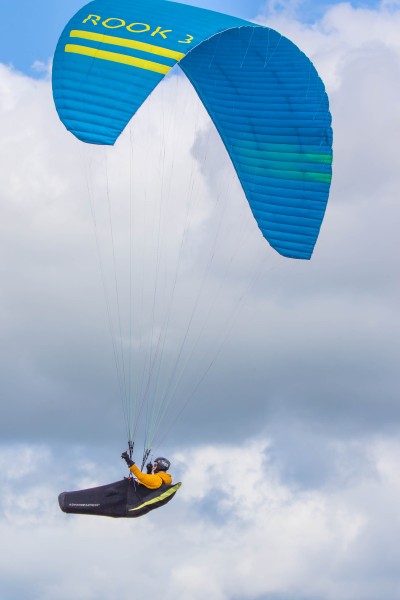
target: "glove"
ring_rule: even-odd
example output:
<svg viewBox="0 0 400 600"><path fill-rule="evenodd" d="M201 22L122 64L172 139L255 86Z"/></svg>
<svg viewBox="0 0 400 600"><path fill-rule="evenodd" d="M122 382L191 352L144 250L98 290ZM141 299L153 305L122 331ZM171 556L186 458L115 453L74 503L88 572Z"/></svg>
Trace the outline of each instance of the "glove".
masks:
<svg viewBox="0 0 400 600"><path fill-rule="evenodd" d="M149 464L148 462L146 466L147 472L147 474L152 474L153 466L153 465L150 461Z"/></svg>
<svg viewBox="0 0 400 600"><path fill-rule="evenodd" d="M128 452L126 451L125 451L121 454L121 458L125 460L128 466L129 467L130 467L134 464L135 464L129 456Z"/></svg>

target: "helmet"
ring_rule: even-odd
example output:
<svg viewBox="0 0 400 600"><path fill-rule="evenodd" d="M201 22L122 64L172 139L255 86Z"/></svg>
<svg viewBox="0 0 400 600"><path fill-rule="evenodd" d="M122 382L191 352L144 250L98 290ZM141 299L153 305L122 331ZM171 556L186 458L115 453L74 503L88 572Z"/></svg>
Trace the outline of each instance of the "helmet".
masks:
<svg viewBox="0 0 400 600"><path fill-rule="evenodd" d="M166 471L170 468L170 464L171 464L169 460L163 457L159 457L154 460L154 463L157 463L156 472L159 471Z"/></svg>

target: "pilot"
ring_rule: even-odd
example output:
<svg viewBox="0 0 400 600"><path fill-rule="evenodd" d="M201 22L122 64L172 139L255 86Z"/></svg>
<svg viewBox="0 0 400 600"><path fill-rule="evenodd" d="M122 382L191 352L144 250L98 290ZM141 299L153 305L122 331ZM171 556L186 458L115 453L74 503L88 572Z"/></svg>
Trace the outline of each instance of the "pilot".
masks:
<svg viewBox="0 0 400 600"><path fill-rule="evenodd" d="M136 465L134 461L130 457L127 451L126 451L121 454L121 458L125 460L131 472L138 480L141 483L146 487L150 489L156 489L160 487L164 484L170 485L172 482L172 476L167 471L170 467L170 461L162 456L155 459L153 465L151 462L146 465L147 473L143 473Z"/></svg>

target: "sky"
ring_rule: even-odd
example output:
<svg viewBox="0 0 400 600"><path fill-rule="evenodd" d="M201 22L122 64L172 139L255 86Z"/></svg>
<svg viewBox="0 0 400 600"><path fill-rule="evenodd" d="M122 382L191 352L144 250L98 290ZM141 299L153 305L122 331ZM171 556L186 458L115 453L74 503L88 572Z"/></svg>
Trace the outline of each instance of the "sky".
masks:
<svg viewBox="0 0 400 600"><path fill-rule="evenodd" d="M400 484L399 325L398 239L400 173L398 166L400 67L400 2L201 1L192 4L227 12L272 27L291 39L312 59L327 88L334 126L334 174L327 212L311 262L283 260L268 247L253 222L223 147L187 81L175 71L155 92L113 150L99 152L81 146L65 131L55 112L51 92L51 58L59 33L80 2L42 2L21 2L2 7L0 38L0 268L2 283L0 290L0 597L9 600L103 600L162 594L168 600L398 600L400 593L399 506ZM185 219L180 207L192 203L171 325L177 339L183 340L188 322L187 367L180 377L174 396L192 400L157 450L171 459L174 480L184 482L173 503L140 519L127 521L65 515L57 508L59 492L109 483L126 475L119 455L126 445L126 432L101 277L103 265L106 289L112 290L112 253L97 256L96 231L102 250L109 249L108 198L112 199L117 270L123 299L127 294L130 249L126 246L127 204L131 191L140 201L135 207L135 302L142 298L138 326L143 335L152 312L151 284L161 264L169 286L175 277L167 267L180 248ZM174 217L158 238L151 214ZM154 251L153 239L163 242L162 262ZM200 298L192 326L191 317L196 298ZM130 309L121 301L123 320ZM161 297L155 310L164 310Z"/></svg>
<svg viewBox="0 0 400 600"><path fill-rule="evenodd" d="M68 2L51 2L51 0L37 0L34 5L28 0L19 0L16 6L12 3L5 3L2 7L2 19L0 25L0 55L2 63L12 65L17 69L34 77L38 73L31 67L37 62L47 63L52 55L60 33L69 19L84 3L79 0L68 0ZM217 11L223 12L247 19L253 19L259 12L265 14L287 12L300 15L303 22L308 22L323 14L326 8L337 3L329 0L321 0L317 2L310 0L290 0L283 2L276 0L271 0L267 2L260 0L232 0L228 2L224 0L191 0L188 4ZM351 5L357 7L370 7L379 6L379 0L355 0ZM390 3L396 5L395 1Z"/></svg>

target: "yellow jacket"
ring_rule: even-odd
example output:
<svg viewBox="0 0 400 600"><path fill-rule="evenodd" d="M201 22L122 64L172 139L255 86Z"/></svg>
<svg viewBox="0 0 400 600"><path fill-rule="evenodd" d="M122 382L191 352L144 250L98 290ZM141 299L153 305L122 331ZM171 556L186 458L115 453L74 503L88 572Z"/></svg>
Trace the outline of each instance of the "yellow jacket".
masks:
<svg viewBox="0 0 400 600"><path fill-rule="evenodd" d="M170 474L166 472L162 471L158 472L154 474L146 474L141 471L134 463L130 468L130 470L135 477L145 486L150 489L156 489L160 487L164 483L170 485L172 482L172 478Z"/></svg>

